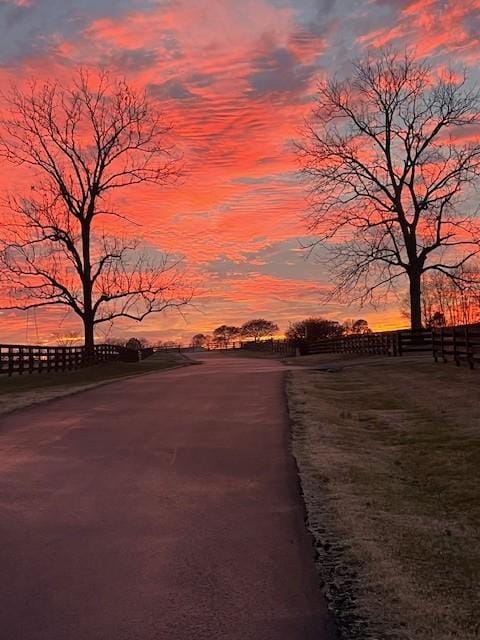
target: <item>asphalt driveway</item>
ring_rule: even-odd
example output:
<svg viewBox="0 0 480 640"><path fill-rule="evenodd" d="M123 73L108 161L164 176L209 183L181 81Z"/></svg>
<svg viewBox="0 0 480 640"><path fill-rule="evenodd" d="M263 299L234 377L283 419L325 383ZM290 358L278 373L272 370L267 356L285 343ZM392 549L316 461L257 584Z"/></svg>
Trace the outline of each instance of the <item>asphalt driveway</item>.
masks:
<svg viewBox="0 0 480 640"><path fill-rule="evenodd" d="M203 365L126 380L0 418L0 639L14 640L331 640L325 608L314 569L310 540L305 530L295 468L289 452L288 428L280 364L249 359L207 356Z"/></svg>

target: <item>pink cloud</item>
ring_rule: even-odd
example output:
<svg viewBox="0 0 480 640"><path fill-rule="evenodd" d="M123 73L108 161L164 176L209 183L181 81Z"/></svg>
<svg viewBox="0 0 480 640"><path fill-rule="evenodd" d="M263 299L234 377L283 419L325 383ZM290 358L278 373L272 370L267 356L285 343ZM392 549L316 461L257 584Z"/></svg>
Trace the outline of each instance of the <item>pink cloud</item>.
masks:
<svg viewBox="0 0 480 640"><path fill-rule="evenodd" d="M338 306L322 309L319 302L320 287L310 280L290 279L263 275L254 269L262 262L254 256L269 246L305 235L301 214L306 206L302 187L291 178L298 166L290 144L307 114L316 79L329 73L345 62L345 27L356 47L415 46L420 57L435 54L438 66L445 65L450 55L470 65L478 62L478 33L468 25L480 10L480 0L448 1L440 11L437 0L419 0L393 5L398 18L382 24L377 19L378 5L363 1L355 16L363 15L363 24L373 24L360 32L349 14L332 20L322 29L313 28L310 20L299 21L296 1L279 6L265 0L178 0L169 6L96 19L74 34L53 33L47 50L30 54L9 67L0 67L0 80L4 86L12 79L21 83L28 77L54 77L69 82L73 66L107 64L139 86L148 86L151 95L176 125L179 145L185 157L186 176L179 184L165 190L142 188L122 194L117 206L141 225L131 232L143 236L152 247L184 255L195 280L201 283L201 315L192 310L190 325L178 319L154 317L145 324L145 332L166 334L170 321L173 333L184 336L226 321L246 321L249 315L268 314L285 325L290 317L326 313L345 315ZM222 257L241 264L250 255L252 271L228 279L209 273L208 266ZM31 176L2 167L3 184L28 189ZM5 335L22 336L23 317L1 316ZM46 335L59 318L42 314ZM17 7L32 3L16 0ZM319 272L312 264L312 278Z"/></svg>

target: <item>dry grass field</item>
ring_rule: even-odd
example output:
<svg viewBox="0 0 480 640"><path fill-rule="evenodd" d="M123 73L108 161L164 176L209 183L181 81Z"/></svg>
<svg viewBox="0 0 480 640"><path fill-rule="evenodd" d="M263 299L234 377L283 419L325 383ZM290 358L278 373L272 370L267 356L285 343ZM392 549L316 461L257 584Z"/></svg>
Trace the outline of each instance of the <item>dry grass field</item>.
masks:
<svg viewBox="0 0 480 640"><path fill-rule="evenodd" d="M299 466L311 530L317 544L319 569L346 639L471 640L480 638L480 372L432 362L428 359L367 361L351 368L340 358L337 371L327 372L301 370L290 372L287 391L293 426L293 448ZM321 357L315 363L333 362L335 356Z"/></svg>

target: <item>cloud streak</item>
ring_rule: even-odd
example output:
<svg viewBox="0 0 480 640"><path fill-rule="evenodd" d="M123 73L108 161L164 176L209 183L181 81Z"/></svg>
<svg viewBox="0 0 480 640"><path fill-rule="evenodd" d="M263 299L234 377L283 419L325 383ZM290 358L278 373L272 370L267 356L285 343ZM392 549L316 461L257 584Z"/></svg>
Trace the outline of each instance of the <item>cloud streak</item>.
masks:
<svg viewBox="0 0 480 640"><path fill-rule="evenodd" d="M317 80L331 73L346 74L349 60L367 49L387 45L415 48L418 56L431 56L436 64L445 66L453 59L476 73L479 55L480 0L306 0L143 0L3 0L0 4L0 22L3 34L0 46L0 71L2 80L55 77L68 81L74 65L108 66L137 85L143 85L175 124L187 172L182 183L163 192L147 187L129 193L118 205L142 225L138 231L152 246L183 254L196 278L205 285L196 310L188 314L188 324L171 318L149 320L144 331L166 336L170 322L172 338L180 338L227 321L240 323L262 313L286 326L288 319L296 320L305 315L324 313L341 317L358 312L337 306L321 307L319 293L328 283L320 266L306 262L298 250L297 239L305 234L301 218L305 205L301 186L294 177L297 166L291 143L309 111ZM16 313L5 326L3 341L24 336L24 319ZM49 335L57 316L42 314L43 334ZM386 310L379 324L400 321L394 310ZM144 332L142 328L122 326L120 330ZM10 182L11 174L4 170L4 183Z"/></svg>

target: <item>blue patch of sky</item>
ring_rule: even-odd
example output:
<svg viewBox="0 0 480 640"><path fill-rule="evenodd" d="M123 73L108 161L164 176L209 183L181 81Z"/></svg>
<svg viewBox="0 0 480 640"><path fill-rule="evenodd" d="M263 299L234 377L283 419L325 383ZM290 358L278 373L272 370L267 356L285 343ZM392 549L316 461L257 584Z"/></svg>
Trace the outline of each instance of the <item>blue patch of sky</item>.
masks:
<svg viewBox="0 0 480 640"><path fill-rule="evenodd" d="M94 20L106 17L115 18L136 11L145 11L156 10L163 5L168 6L169 2L159 2L155 0L85 0L79 2L73 0L44 0L21 6L8 2L0 3L0 27L2 34L0 45L0 64L11 64L28 56L47 54L53 49L58 41L63 39L74 40L82 35L85 28Z"/></svg>

